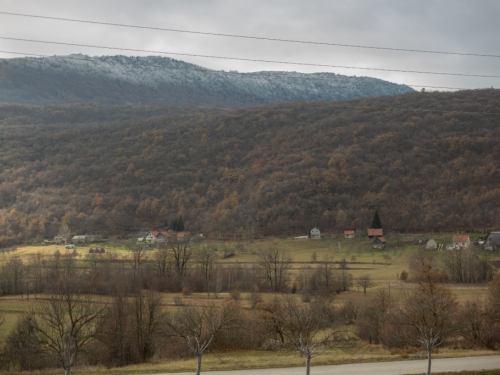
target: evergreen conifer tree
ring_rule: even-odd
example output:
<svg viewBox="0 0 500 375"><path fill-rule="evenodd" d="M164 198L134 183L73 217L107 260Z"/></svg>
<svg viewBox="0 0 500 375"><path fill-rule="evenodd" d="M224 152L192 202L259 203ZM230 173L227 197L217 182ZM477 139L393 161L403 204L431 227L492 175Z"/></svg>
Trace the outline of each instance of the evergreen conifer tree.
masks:
<svg viewBox="0 0 500 375"><path fill-rule="evenodd" d="M373 218L371 224L371 228L374 229L381 229L382 227L381 221L378 212L378 210L376 210Z"/></svg>
<svg viewBox="0 0 500 375"><path fill-rule="evenodd" d="M178 227L177 231L184 231L184 225L183 221L182 216L180 216L177 222L177 227Z"/></svg>
<svg viewBox="0 0 500 375"><path fill-rule="evenodd" d="M171 230L177 231L177 228L178 224L177 219L173 219L171 222L170 227Z"/></svg>
<svg viewBox="0 0 500 375"><path fill-rule="evenodd" d="M184 231L184 223L181 215L178 219L173 219L171 222L170 229L174 231L179 232Z"/></svg>

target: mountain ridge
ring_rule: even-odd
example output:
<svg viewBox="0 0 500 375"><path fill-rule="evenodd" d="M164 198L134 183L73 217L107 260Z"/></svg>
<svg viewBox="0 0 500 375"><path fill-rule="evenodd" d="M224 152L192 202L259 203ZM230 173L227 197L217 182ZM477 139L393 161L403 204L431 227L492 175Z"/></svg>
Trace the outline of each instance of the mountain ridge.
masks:
<svg viewBox="0 0 500 375"><path fill-rule="evenodd" d="M91 57L83 55L71 55L36 58L31 57L8 59L0 59L0 103L13 103L37 105L52 105L70 103L130 104L134 103L149 104L159 103L178 104L196 103L203 105L236 106L258 105L280 102L307 101L328 101L401 94L415 92L412 88L369 77L344 76L333 73L262 72L248 73L217 71L167 57L151 56L146 57L112 56Z"/></svg>

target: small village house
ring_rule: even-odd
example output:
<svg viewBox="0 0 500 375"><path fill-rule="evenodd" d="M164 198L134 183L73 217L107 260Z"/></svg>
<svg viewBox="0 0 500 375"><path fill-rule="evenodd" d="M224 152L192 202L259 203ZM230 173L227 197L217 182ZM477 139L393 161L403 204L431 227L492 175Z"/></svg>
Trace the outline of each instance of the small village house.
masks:
<svg viewBox="0 0 500 375"><path fill-rule="evenodd" d="M310 232L310 239L314 240L318 240L322 238L321 237L320 230L316 227L314 227Z"/></svg>
<svg viewBox="0 0 500 375"><path fill-rule="evenodd" d="M376 249L384 249L387 242L387 240L383 237L377 237L372 243L373 248Z"/></svg>
<svg viewBox="0 0 500 375"><path fill-rule="evenodd" d="M158 243L166 243L168 242L168 238L172 237L171 236L167 231L150 231L145 237L145 242L149 244Z"/></svg>
<svg viewBox="0 0 500 375"><path fill-rule="evenodd" d="M369 238L380 237L384 236L383 235L383 231L382 228L372 228L367 230L367 234Z"/></svg>
<svg viewBox="0 0 500 375"><path fill-rule="evenodd" d="M349 239L355 238L354 237L355 235L355 231L353 230L347 230L345 231L344 232L344 238Z"/></svg>
<svg viewBox="0 0 500 375"><path fill-rule="evenodd" d="M95 236L93 235L76 235L71 238L71 243L75 244L82 243L93 243L95 239Z"/></svg>
<svg viewBox="0 0 500 375"><path fill-rule="evenodd" d="M471 244L470 237L467 235L455 235L453 238L453 249L456 250L461 250L469 248Z"/></svg>
<svg viewBox="0 0 500 375"><path fill-rule="evenodd" d="M73 235L71 242L74 244L81 243L85 243L86 241L86 236L84 235L75 235L74 237Z"/></svg>
<svg viewBox="0 0 500 375"><path fill-rule="evenodd" d="M54 239L54 243L57 245L65 245L67 240L66 237L60 236L55 236Z"/></svg>
<svg viewBox="0 0 500 375"><path fill-rule="evenodd" d="M484 249L489 250L495 250L500 248L500 232L491 232L488 236L486 240L483 245Z"/></svg>

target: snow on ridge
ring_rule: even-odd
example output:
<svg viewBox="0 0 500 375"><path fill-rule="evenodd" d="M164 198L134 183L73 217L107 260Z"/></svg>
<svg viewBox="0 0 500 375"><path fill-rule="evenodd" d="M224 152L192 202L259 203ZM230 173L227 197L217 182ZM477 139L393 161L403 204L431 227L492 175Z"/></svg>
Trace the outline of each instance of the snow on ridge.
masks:
<svg viewBox="0 0 500 375"><path fill-rule="evenodd" d="M193 64L161 56L102 56L94 57L79 54L75 55L37 58L2 59L11 61L15 60L27 70L35 70L50 77L67 77L72 79L79 76L90 84L101 84L105 81L110 82L122 82L128 85L135 85L161 91L168 88L177 87L205 92L217 92L233 96L242 95L267 101L320 100L328 101L358 97L366 97L384 95L394 95L415 91L409 87L369 77L353 77L326 72L310 73L265 71L249 73L228 72L212 70Z"/></svg>

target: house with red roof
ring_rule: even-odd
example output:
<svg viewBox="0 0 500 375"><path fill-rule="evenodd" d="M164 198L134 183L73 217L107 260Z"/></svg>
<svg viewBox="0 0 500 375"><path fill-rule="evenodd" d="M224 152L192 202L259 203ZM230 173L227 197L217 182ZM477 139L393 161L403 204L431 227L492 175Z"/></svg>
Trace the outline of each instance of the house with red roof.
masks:
<svg viewBox="0 0 500 375"><path fill-rule="evenodd" d="M372 229L368 229L367 232L369 238L377 237L381 237L383 236L383 232L382 228L370 228Z"/></svg>
<svg viewBox="0 0 500 375"><path fill-rule="evenodd" d="M145 238L145 242L149 244L156 243L167 243L168 239L172 236L166 231L149 231Z"/></svg>
<svg viewBox="0 0 500 375"><path fill-rule="evenodd" d="M455 235L453 238L453 249L456 250L460 250L469 248L471 244L470 237L467 235Z"/></svg>
<svg viewBox="0 0 500 375"><path fill-rule="evenodd" d="M346 239L350 239L354 238L355 234L355 231L353 230L347 230L345 231L344 232L344 236Z"/></svg>

